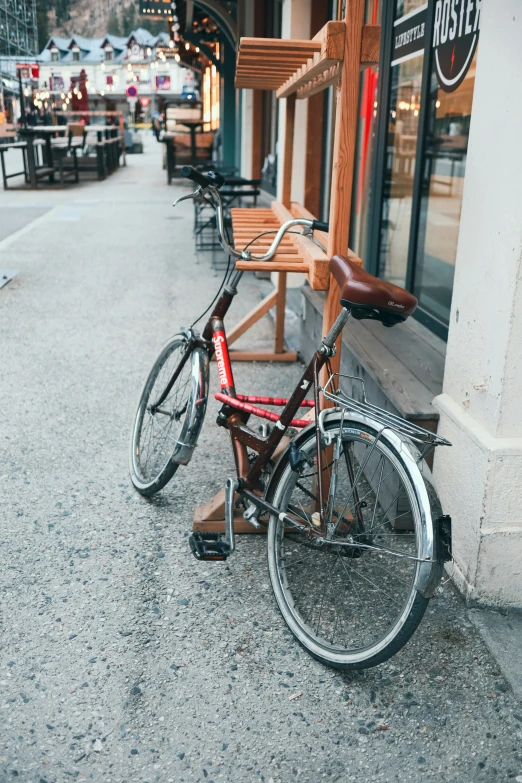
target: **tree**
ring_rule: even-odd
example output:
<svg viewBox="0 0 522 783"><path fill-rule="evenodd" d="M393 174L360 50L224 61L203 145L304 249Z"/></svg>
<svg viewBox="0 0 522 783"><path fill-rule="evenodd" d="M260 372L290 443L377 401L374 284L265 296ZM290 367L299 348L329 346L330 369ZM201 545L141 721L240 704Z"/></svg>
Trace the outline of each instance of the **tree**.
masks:
<svg viewBox="0 0 522 783"><path fill-rule="evenodd" d="M120 25L120 21L118 15L117 10L115 6L113 6L110 13L108 21L107 32L112 35L118 36L122 35L122 33Z"/></svg>
<svg viewBox="0 0 522 783"><path fill-rule="evenodd" d="M49 38L48 19L48 7L47 0L38 0L37 5L37 17L38 39L38 44L40 53L43 50Z"/></svg>
<svg viewBox="0 0 522 783"><path fill-rule="evenodd" d="M133 0L127 7L123 9L121 18L123 31L123 35L127 36L137 27L138 21L137 9L136 5L135 0Z"/></svg>

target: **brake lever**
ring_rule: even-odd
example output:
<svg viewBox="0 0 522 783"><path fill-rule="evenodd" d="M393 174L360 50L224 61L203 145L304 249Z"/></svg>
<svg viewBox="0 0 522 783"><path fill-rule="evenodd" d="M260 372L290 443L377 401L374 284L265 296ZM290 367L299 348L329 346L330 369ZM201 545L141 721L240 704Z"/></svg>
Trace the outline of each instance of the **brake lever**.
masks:
<svg viewBox="0 0 522 783"><path fill-rule="evenodd" d="M173 202L173 207L175 207L181 202L185 200L191 199L195 199L201 196L204 190L200 187L198 187L197 190L189 194L182 196L175 200L174 204Z"/></svg>
<svg viewBox="0 0 522 783"><path fill-rule="evenodd" d="M323 252L327 253L327 248L315 237L314 233L313 228L304 225L302 235L312 240Z"/></svg>

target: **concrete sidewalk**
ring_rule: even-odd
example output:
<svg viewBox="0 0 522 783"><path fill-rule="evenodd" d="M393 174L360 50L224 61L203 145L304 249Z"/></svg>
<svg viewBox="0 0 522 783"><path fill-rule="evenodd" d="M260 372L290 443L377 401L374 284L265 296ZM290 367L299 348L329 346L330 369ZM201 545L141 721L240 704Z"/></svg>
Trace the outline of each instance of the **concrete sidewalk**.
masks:
<svg viewBox="0 0 522 783"><path fill-rule="evenodd" d="M3 513L0 518L1 585L3 626L0 644L0 780L56 783L73 779L117 783L242 782L394 781L503 782L522 774L522 709L450 584L434 599L417 634L389 664L349 677L323 668L295 645L278 614L269 587L263 537L241 537L236 554L225 564L198 564L186 543L194 508L223 486L234 467L225 432L215 425L217 404L212 401L194 461L157 497L149 502L132 491L127 472L128 438L139 388L163 342L210 303L220 282L206 258L193 254L191 203L170 207L185 186L166 187L159 145L148 140L144 156L128 156L128 166L105 181L55 190L0 192L1 267L19 269L19 276L0 291L1 398L0 469ZM234 367L238 389L255 393L287 394L300 374L299 366L240 364ZM232 324L259 300L259 282L246 276L228 323ZM262 348L271 340L271 322L266 318L242 344ZM15 231L10 232L8 211L17 214Z"/></svg>

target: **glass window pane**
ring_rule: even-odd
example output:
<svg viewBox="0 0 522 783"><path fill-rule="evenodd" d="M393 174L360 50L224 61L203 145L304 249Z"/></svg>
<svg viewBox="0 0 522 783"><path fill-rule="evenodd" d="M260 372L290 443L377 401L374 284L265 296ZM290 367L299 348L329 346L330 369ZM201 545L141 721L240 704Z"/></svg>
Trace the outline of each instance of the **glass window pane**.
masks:
<svg viewBox="0 0 522 783"><path fill-rule="evenodd" d="M447 93L440 89L434 71L431 80L428 127L425 143L425 157L414 285L414 293L418 297L421 310L439 322L442 327L449 325L449 319L462 199L475 75L476 51L474 59L463 81L455 91Z"/></svg>
<svg viewBox="0 0 522 783"><path fill-rule="evenodd" d="M373 183L372 178L372 162L374 155L375 140L377 123L377 116L378 78L379 70L378 65L366 69L361 73L359 114L357 136L357 143L352 200L352 211L350 248L367 263L367 234ZM382 0L366 0L365 20L367 24L381 24Z"/></svg>
<svg viewBox="0 0 522 783"><path fill-rule="evenodd" d="M400 286L405 287L412 204L412 200L419 113L424 55L421 54L392 66L390 81L390 97L387 147L382 215L381 220L381 241L379 265L379 275L384 278Z"/></svg>

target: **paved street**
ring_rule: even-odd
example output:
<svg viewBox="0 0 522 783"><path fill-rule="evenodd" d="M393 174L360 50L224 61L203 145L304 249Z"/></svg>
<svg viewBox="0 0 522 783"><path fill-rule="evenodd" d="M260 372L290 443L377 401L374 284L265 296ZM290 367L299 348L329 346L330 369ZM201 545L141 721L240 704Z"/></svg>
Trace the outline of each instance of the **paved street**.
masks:
<svg viewBox="0 0 522 783"><path fill-rule="evenodd" d="M165 184L160 145L148 140L144 155L128 156L128 166L106 180L58 190L0 192L0 269L19 269L19 275L0 292L0 489L1 495L0 782L57 783L78 779L107 783L254 782L385 781L504 782L522 775L522 710L451 584L434 599L417 634L398 657L378 668L351 677L324 668L306 655L287 632L270 593L263 537L243 536L228 564L198 564L187 544L194 508L223 486L233 467L225 432L214 425L218 403L212 403L194 461L150 502L133 492L127 470L128 437L140 387L160 347L180 323L189 323L210 303L221 280L206 257L195 257L191 233L192 205L185 203L173 212L172 200L187 189ZM236 365L237 387L250 393L287 393L298 378L299 366ZM233 323L260 299L260 281L244 278L242 300L235 303L228 323ZM241 344L262 348L271 337L268 318Z"/></svg>

